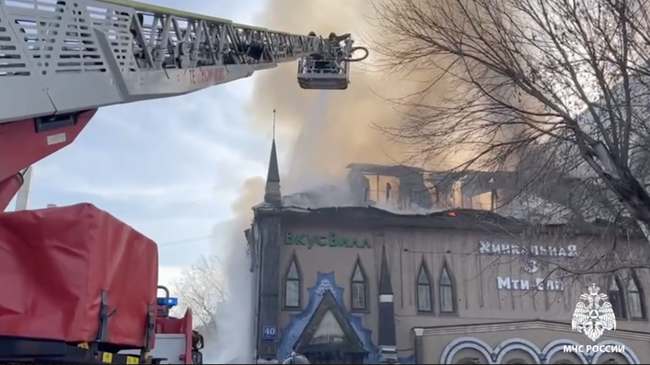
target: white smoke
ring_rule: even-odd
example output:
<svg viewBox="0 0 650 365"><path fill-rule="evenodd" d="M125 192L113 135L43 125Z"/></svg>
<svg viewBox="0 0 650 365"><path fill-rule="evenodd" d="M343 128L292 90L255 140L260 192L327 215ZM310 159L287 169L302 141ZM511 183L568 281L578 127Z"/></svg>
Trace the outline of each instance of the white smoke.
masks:
<svg viewBox="0 0 650 365"><path fill-rule="evenodd" d="M253 342L254 336L253 325L253 308L254 310L252 291L253 275L250 271L250 259L247 254L247 242L243 233L251 221L246 217L241 217L224 224L216 224L214 235L220 238L225 237L226 244L219 245L223 248L218 254L221 259L225 282L225 299L217 309L217 336L213 339L206 339L206 345L204 351L204 364L254 364Z"/></svg>
<svg viewBox="0 0 650 365"><path fill-rule="evenodd" d="M325 156L318 156L324 151L314 142L322 138L327 127L325 115L330 104L329 100L328 93L323 91L317 93L315 100L309 112L310 118L305 122L300 130L298 137L292 150L292 155L287 176L283 180L283 194L290 194L298 193L308 190L320 189L324 184L327 185L319 174L314 173L318 166L313 165L321 158L328 158ZM333 182L336 186L340 184Z"/></svg>
<svg viewBox="0 0 650 365"><path fill-rule="evenodd" d="M353 200L351 190L345 181L340 181L336 183L322 183L299 193L288 195L283 198L283 206L288 207L294 207L308 209L316 209L328 207L339 207L352 206Z"/></svg>

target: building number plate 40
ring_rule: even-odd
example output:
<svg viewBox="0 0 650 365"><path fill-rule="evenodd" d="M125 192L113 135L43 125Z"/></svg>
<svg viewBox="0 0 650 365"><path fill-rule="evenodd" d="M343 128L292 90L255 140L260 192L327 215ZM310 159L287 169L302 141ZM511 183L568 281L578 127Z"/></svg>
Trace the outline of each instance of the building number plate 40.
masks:
<svg viewBox="0 0 650 365"><path fill-rule="evenodd" d="M277 327L272 325L265 325L263 328L262 335L262 339L266 341L275 341L277 337Z"/></svg>

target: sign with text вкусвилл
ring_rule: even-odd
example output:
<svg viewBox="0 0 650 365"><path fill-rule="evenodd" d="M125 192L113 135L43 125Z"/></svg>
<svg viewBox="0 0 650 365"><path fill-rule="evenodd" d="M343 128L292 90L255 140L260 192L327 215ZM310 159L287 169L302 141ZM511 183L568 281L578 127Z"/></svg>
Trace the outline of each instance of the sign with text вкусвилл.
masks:
<svg viewBox="0 0 650 365"><path fill-rule="evenodd" d="M310 249L315 246L326 247L336 247L359 248L371 248L370 242L366 239L354 238L339 236L333 233L329 235L316 235L298 234L287 232L285 235L285 245L297 245L306 246Z"/></svg>

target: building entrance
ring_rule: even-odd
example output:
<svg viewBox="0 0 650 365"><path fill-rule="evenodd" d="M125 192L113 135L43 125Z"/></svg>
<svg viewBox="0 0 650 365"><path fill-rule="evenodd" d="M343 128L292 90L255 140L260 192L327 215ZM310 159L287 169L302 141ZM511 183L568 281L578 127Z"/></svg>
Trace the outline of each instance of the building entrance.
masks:
<svg viewBox="0 0 650 365"><path fill-rule="evenodd" d="M303 355L308 358L311 364L363 364L364 360L365 354L352 353L339 351L326 351L322 352L308 352Z"/></svg>
<svg viewBox="0 0 650 365"><path fill-rule="evenodd" d="M343 314L331 293L327 291L319 307L315 312L296 344L295 351L304 355L313 364L362 364L368 353L362 344L360 339Z"/></svg>

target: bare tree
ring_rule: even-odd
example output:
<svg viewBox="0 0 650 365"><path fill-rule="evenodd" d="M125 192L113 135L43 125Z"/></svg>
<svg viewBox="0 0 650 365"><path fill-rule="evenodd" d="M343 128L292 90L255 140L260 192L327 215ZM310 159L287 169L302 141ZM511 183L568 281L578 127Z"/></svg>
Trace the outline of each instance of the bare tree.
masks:
<svg viewBox="0 0 650 365"><path fill-rule="evenodd" d="M202 257L200 261L183 272L182 276L173 284L174 288L179 294L179 298L184 305L192 309L194 317L194 323L201 331L205 335L214 335L216 330L217 320L217 308L224 299L224 282L219 261L216 257Z"/></svg>
<svg viewBox="0 0 650 365"><path fill-rule="evenodd" d="M473 169L488 172L508 170L519 172L513 184L520 190L539 195L555 195L581 220L605 219L638 223L648 237L650 222L650 196L647 189L650 131L648 98L650 30L649 4L644 0L374 0L378 25L393 39L375 46L388 67L430 76L420 93L394 101L404 113L404 121L399 127L384 130L400 142L412 144L424 158L457 158L452 171Z"/></svg>

